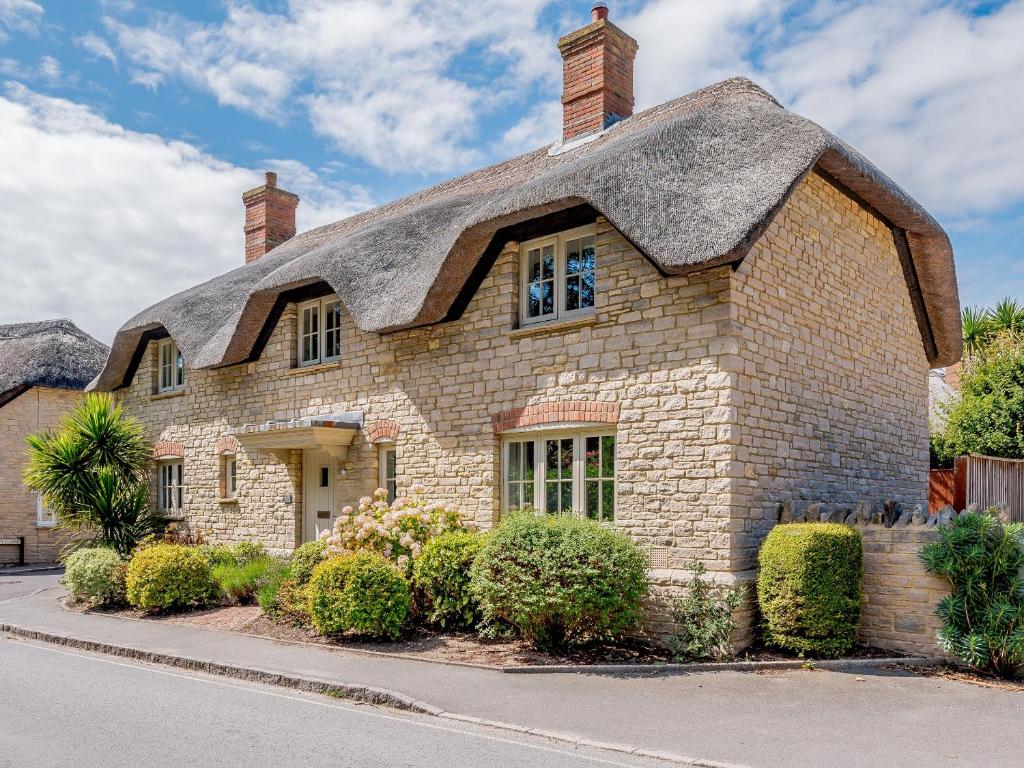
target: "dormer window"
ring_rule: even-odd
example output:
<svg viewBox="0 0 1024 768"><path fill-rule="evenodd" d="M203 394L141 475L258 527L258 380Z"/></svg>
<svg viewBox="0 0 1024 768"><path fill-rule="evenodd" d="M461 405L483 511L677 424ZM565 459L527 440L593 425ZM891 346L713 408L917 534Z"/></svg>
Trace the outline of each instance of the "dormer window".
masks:
<svg viewBox="0 0 1024 768"><path fill-rule="evenodd" d="M341 321L342 303L336 296L332 296L303 303L298 306L298 362L300 366L307 366L334 361L341 357Z"/></svg>
<svg viewBox="0 0 1024 768"><path fill-rule="evenodd" d="M595 304L596 266L596 235L594 226L587 226L526 242L521 245L521 325L527 325L558 320L567 320L593 313Z"/></svg>
<svg viewBox="0 0 1024 768"><path fill-rule="evenodd" d="M158 377L158 392L163 393L177 391L184 388L185 372L183 357L181 353L173 339L168 338L160 341L158 349L159 368Z"/></svg>

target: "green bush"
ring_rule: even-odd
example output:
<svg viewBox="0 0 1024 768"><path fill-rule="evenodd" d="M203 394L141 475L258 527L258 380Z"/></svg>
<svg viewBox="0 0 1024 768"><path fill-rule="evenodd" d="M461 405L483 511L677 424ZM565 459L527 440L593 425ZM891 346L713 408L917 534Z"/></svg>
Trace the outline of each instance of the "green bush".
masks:
<svg viewBox="0 0 1024 768"><path fill-rule="evenodd" d="M113 549L107 548L78 549L65 560L65 571L62 582L69 592L75 599L101 605L112 605L122 602L125 597L126 564Z"/></svg>
<svg viewBox="0 0 1024 768"><path fill-rule="evenodd" d="M410 612L409 584L398 568L376 553L359 552L355 554L328 559L315 567L307 587L309 610L314 628L323 635L351 631L372 636L396 639L401 633Z"/></svg>
<svg viewBox="0 0 1024 768"><path fill-rule="evenodd" d="M733 614L742 602L742 590L717 591L703 578L707 569L700 561L694 560L691 565L692 576L685 596L676 600L673 605L672 616L678 631L669 638L668 643L676 662L690 662L710 659L719 660L732 657L730 638L736 625Z"/></svg>
<svg viewBox="0 0 1024 768"><path fill-rule="evenodd" d="M266 585L283 581L282 572L287 572L287 563L264 554L262 557L238 563L222 563L212 567L212 577L222 596L230 602L250 603Z"/></svg>
<svg viewBox="0 0 1024 768"><path fill-rule="evenodd" d="M265 614L278 615L281 610L281 587L291 579L290 565L282 561L274 560L275 566L267 572L258 587L256 594L257 602Z"/></svg>
<svg viewBox="0 0 1024 768"><path fill-rule="evenodd" d="M281 620L303 627L308 626L311 622L309 611L307 585L301 585L293 578L286 578L277 586L269 585L260 591L259 598L261 607L268 616L277 620Z"/></svg>
<svg viewBox="0 0 1024 768"><path fill-rule="evenodd" d="M860 533L847 526L834 523L794 523L774 526L759 552L758 599L763 620L764 640L770 645L803 654L836 656L847 652L855 642L860 613L862 568L862 548Z"/></svg>
<svg viewBox="0 0 1024 768"><path fill-rule="evenodd" d="M483 546L484 538L481 534L465 531L453 531L427 541L418 558L414 561L413 582L422 595L427 614L427 620L444 628L473 626L480 618L479 604L472 592L470 582L470 571L473 561Z"/></svg>
<svg viewBox="0 0 1024 768"><path fill-rule="evenodd" d="M1024 564L1024 525L1017 523L1003 525L992 513L967 513L957 517L949 525L938 528L938 540L927 544L921 549L921 558L927 570L948 579L953 593L941 600L936 611L942 622L937 639L942 650L972 667L1006 677L1016 677L1024 674L1024 581L1020 575Z"/></svg>
<svg viewBox="0 0 1024 768"><path fill-rule="evenodd" d="M304 543L295 549L292 554L290 563L292 578L300 585L307 584L315 567L323 561L328 542L326 538L319 538Z"/></svg>
<svg viewBox="0 0 1024 768"><path fill-rule="evenodd" d="M541 647L553 647L593 639L600 640L615 637L637 626L641 617L641 602L647 591L646 556L631 539L593 522L569 516L539 516L529 513L512 513L488 537L471 570L472 589L481 605L485 622L506 622L514 626L525 639Z"/></svg>
<svg viewBox="0 0 1024 768"><path fill-rule="evenodd" d="M243 566L253 561L270 557L262 543L243 541L232 544L202 545L197 549L208 559L211 567L227 565Z"/></svg>
<svg viewBox="0 0 1024 768"><path fill-rule="evenodd" d="M127 568L126 590L128 602L133 606L150 611L157 611L183 608L204 603L215 593L209 560L197 548L176 544L157 544L136 551Z"/></svg>

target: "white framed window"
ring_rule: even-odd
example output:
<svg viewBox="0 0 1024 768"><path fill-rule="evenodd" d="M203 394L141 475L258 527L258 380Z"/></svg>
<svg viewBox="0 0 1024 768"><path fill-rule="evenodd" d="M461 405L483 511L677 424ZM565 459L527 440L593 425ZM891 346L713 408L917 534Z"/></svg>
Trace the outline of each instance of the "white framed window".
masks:
<svg viewBox="0 0 1024 768"><path fill-rule="evenodd" d="M221 458L221 477L222 499L232 500L237 498L237 459L235 455L231 454L224 454Z"/></svg>
<svg viewBox="0 0 1024 768"><path fill-rule="evenodd" d="M179 460L159 463L159 504L161 511L171 515L180 514L183 508L184 492L183 462Z"/></svg>
<svg viewBox="0 0 1024 768"><path fill-rule="evenodd" d="M388 490L388 502L392 503L395 499L397 494L397 451L394 443L382 443L379 447L379 487Z"/></svg>
<svg viewBox="0 0 1024 768"><path fill-rule="evenodd" d="M527 507L553 514L576 514L602 522L613 522L615 515L615 434L594 429L556 432L526 433L507 436L502 443L503 509L512 510Z"/></svg>
<svg viewBox="0 0 1024 768"><path fill-rule="evenodd" d="M57 518L54 512L44 505L42 494L37 493L36 496L37 527L42 528L51 528L57 526Z"/></svg>
<svg viewBox="0 0 1024 768"><path fill-rule="evenodd" d="M340 300L332 296L303 303L298 306L298 362L300 366L308 366L336 360L341 357L341 321L342 305Z"/></svg>
<svg viewBox="0 0 1024 768"><path fill-rule="evenodd" d="M526 325L549 321L570 319L592 313L595 305L596 279L596 227L590 225L522 243L520 251L520 264L521 324Z"/></svg>
<svg viewBox="0 0 1024 768"><path fill-rule="evenodd" d="M185 377L183 356L173 339L167 338L159 341L158 352L159 361L158 380L158 391L162 393L183 389Z"/></svg>

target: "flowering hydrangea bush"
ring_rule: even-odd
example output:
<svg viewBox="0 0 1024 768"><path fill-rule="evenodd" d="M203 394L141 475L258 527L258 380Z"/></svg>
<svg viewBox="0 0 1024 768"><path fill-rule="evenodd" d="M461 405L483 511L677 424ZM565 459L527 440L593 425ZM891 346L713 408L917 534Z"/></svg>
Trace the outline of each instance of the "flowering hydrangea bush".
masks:
<svg viewBox="0 0 1024 768"><path fill-rule="evenodd" d="M336 521L332 535L328 538L325 556L342 555L358 551L373 551L391 560L408 573L426 541L449 531L471 529L471 525L463 522L457 510L440 503L427 502L424 498L425 489L421 486L412 486L410 497L399 497L391 504L387 504L387 489L378 488L372 497L363 497L359 502L358 511L347 505Z"/></svg>

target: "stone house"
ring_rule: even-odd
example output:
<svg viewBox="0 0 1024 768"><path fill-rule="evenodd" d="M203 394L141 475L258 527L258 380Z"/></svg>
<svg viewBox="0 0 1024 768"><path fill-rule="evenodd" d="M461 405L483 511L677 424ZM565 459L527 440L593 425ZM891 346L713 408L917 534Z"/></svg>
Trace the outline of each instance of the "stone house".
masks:
<svg viewBox="0 0 1024 768"><path fill-rule="evenodd" d="M40 496L24 488L22 476L25 467L28 435L53 428L102 368L108 351L107 347L75 326L70 320L62 320L6 325L0 325L0 539L5 541L24 537L24 558L27 563L55 562L60 545L59 533L55 528L56 520L43 505ZM18 547L5 543L0 548L0 563L17 562Z"/></svg>
<svg viewBox="0 0 1024 768"><path fill-rule="evenodd" d="M954 362L961 356L959 305L951 246L941 227L921 206L850 146L744 79L730 79L634 115L632 73L638 44L610 21L599 3L591 23L558 42L564 61L564 134L559 142L332 224L296 235L296 196L278 187L275 174L245 194L245 265L145 310L121 327L96 387L116 391L156 444L155 496L162 506L208 540L258 539L283 552L329 528L340 509L381 486L399 495L416 482L486 528L515 506L584 515L628 533L648 551L657 595L670 593L696 557L724 584L749 581L760 542L787 501L926 503L928 369Z"/></svg>

